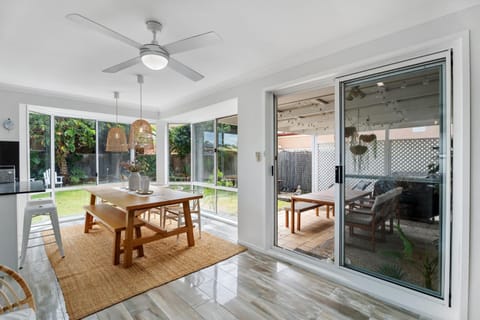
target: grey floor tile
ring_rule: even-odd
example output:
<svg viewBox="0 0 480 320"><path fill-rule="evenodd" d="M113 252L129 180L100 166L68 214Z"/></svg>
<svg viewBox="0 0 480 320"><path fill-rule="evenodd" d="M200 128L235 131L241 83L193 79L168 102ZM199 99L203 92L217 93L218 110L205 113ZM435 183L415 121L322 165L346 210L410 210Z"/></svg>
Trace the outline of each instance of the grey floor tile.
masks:
<svg viewBox="0 0 480 320"><path fill-rule="evenodd" d="M127 320L180 319L334 319L420 319L415 314L389 305L364 294L337 284L305 270L254 251L247 251L224 261L132 298L85 318L89 320L123 319ZM56 319L68 319L60 287L46 255L43 246L27 250L26 262L24 268L21 272L31 287L39 307L37 317L43 320ZM236 243L237 232L235 227L204 218L204 230ZM68 224L83 222L77 221Z"/></svg>

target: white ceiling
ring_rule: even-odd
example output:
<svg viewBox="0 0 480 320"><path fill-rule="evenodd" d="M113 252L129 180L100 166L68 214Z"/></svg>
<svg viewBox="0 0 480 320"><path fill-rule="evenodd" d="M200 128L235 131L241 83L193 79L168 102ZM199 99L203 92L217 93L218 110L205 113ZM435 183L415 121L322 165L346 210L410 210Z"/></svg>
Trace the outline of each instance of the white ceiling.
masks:
<svg viewBox="0 0 480 320"><path fill-rule="evenodd" d="M305 62L305 52L314 52L337 39L349 37L356 34L367 39L417 24L480 3L480 0L405 0L325 1L249 0L238 1L228 0L138 0L85 0L81 1L65 0L1 0L0 5L0 83L105 100L112 99L112 91L117 90L121 93L120 102L138 103L138 90L135 74L140 73L145 74L144 101L147 109L162 111L174 104L233 83L244 81L275 70L284 60L292 64ZM219 34L223 40L222 44L176 55L177 59L203 74L206 78L195 83L168 69L160 71L150 71L141 65L113 74L102 73L101 70L137 55L136 49L80 26L66 19L65 14L78 12L139 42L146 43L151 40L151 33L146 30L144 23L146 19L153 18L161 22L165 27L158 38L160 45L212 30Z"/></svg>

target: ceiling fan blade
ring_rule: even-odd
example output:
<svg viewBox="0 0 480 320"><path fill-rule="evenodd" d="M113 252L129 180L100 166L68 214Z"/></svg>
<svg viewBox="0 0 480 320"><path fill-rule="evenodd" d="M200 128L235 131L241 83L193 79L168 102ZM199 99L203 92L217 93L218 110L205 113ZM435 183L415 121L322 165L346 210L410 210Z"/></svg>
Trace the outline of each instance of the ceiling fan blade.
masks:
<svg viewBox="0 0 480 320"><path fill-rule="evenodd" d="M213 32L209 32L197 35L181 40L162 46L164 48L168 51L170 55L203 47L216 44L222 42L220 37L217 33Z"/></svg>
<svg viewBox="0 0 480 320"><path fill-rule="evenodd" d="M113 30L86 17L76 13L66 15L66 18L80 24L95 30L105 35L123 42L138 49L143 45Z"/></svg>
<svg viewBox="0 0 480 320"><path fill-rule="evenodd" d="M102 72L109 73L115 73L122 70L132 66L141 62L141 61L140 57L136 57L131 59L130 59L121 63L108 68L102 71Z"/></svg>
<svg viewBox="0 0 480 320"><path fill-rule="evenodd" d="M204 76L180 62L170 57L169 60L168 66L179 73L192 80L193 81L198 81L204 78Z"/></svg>

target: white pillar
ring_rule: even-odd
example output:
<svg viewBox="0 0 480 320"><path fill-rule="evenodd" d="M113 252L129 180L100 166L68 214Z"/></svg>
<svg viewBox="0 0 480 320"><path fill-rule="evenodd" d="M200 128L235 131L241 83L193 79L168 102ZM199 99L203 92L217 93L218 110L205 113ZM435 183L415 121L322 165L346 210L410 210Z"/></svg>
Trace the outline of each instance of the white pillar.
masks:
<svg viewBox="0 0 480 320"><path fill-rule="evenodd" d="M156 164L157 170L156 175L157 183L162 184L168 184L168 167L169 163L168 140L168 123L163 120L157 120L156 143Z"/></svg>

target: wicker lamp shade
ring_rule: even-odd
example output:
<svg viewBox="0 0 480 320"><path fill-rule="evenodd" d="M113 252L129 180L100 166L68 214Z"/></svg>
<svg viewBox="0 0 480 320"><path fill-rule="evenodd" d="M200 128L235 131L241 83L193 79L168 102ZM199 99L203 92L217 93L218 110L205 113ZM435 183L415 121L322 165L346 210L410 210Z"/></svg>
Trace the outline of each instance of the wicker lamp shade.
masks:
<svg viewBox="0 0 480 320"><path fill-rule="evenodd" d="M129 140L129 149L135 149L136 152L140 154L147 154L151 153L154 149L154 144L152 130L151 126L149 122L143 119L137 119L132 123L130 127Z"/></svg>
<svg viewBox="0 0 480 320"><path fill-rule="evenodd" d="M116 127L109 129L107 137L106 147L106 151L109 152L128 152L128 147L127 143L126 134L123 128L119 127Z"/></svg>
<svg viewBox="0 0 480 320"><path fill-rule="evenodd" d="M137 154L153 154L155 149L154 144L152 130L150 123L142 118L142 105L143 107L142 98L143 98L142 91L142 86L144 79L142 75L137 75L137 81L139 85L140 92L140 118L136 120L132 123L130 127L129 140L129 148L134 149Z"/></svg>

